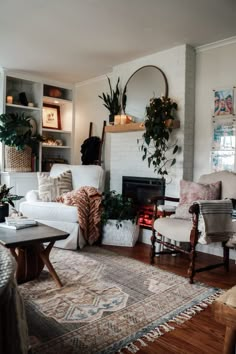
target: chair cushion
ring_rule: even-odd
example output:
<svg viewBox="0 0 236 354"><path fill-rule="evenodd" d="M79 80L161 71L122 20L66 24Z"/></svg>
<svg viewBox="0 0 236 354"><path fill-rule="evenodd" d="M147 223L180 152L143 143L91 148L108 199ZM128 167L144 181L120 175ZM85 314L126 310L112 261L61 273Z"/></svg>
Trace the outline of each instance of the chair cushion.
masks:
<svg viewBox="0 0 236 354"><path fill-rule="evenodd" d="M154 225L154 229L162 235L172 240L183 242L190 242L190 234L192 227L192 223L190 220L186 220L166 217L167 218L160 218L155 220Z"/></svg>
<svg viewBox="0 0 236 354"><path fill-rule="evenodd" d="M44 202L40 201L32 202L34 201L28 202L27 201L20 204L20 211L26 216L30 218L42 220L52 220L64 222L69 222L76 223L78 220L77 208L74 206L70 206L55 202Z"/></svg>
<svg viewBox="0 0 236 354"><path fill-rule="evenodd" d="M39 197L40 199L45 202L49 202L54 201L60 196L64 193L68 192L72 190L72 175L71 171L65 171L57 177L52 177L47 174L38 172L37 177L38 175Z"/></svg>

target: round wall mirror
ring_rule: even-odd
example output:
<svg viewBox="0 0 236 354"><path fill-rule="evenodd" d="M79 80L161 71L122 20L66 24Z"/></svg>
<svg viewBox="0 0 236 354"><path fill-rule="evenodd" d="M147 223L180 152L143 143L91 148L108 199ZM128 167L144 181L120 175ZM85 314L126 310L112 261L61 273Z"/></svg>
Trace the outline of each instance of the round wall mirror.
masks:
<svg viewBox="0 0 236 354"><path fill-rule="evenodd" d="M166 77L162 70L155 66L151 65L147 65L142 67L133 73L126 83L123 93L122 100L122 104L123 110L125 114L130 116L137 122L144 121L146 114L146 107L149 103L149 100L153 97L159 97L168 95L168 85Z"/></svg>

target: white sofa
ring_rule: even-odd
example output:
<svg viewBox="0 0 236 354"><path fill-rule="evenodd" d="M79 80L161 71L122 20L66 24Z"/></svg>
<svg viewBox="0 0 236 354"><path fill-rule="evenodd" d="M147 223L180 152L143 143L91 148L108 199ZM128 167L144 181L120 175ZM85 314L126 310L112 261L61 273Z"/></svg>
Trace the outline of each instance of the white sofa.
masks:
<svg viewBox="0 0 236 354"><path fill-rule="evenodd" d="M79 247L82 248L86 244L78 223L77 210L76 206L68 206L61 203L53 202L44 202L39 199L39 194L37 190L33 190L28 192L25 196L26 200L20 204L20 210L24 215L34 219L46 225L51 226L69 233L70 234L66 240L57 241L55 244L56 247L75 250ZM97 188L101 193L104 188L104 178L105 176L104 171L100 166L94 165L78 165L54 164L49 174L53 177L57 177L63 172L69 170L72 172L72 181L73 189L77 189L84 186L91 186Z"/></svg>

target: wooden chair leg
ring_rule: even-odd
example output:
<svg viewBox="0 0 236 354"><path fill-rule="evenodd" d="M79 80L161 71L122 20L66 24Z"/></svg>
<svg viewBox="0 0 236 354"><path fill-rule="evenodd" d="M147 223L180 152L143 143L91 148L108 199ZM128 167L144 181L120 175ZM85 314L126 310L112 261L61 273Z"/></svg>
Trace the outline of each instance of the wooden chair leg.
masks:
<svg viewBox="0 0 236 354"><path fill-rule="evenodd" d="M230 327L226 327L225 335L224 344L223 354L235 354L235 347L236 337L236 333L235 329Z"/></svg>
<svg viewBox="0 0 236 354"><path fill-rule="evenodd" d="M195 273L195 261L196 255L195 244L193 244L192 246L191 244L190 258L190 262L188 270L189 280L190 280L190 284L193 284L193 280Z"/></svg>
<svg viewBox="0 0 236 354"><path fill-rule="evenodd" d="M225 244L224 242L223 247L223 257L224 267L227 272L229 271L229 249Z"/></svg>
<svg viewBox="0 0 236 354"><path fill-rule="evenodd" d="M150 258L150 264L152 265L154 264L155 252L155 244L156 240L155 231L154 229L151 237L151 243Z"/></svg>

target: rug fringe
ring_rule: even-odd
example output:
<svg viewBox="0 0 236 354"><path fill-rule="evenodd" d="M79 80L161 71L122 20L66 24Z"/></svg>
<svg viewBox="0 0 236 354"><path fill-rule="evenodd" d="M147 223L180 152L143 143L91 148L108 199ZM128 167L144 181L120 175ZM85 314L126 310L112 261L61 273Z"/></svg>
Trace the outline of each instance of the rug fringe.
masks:
<svg viewBox="0 0 236 354"><path fill-rule="evenodd" d="M148 333L144 335L140 338L130 343L122 349L117 352L123 354L122 350L127 349L130 353L134 354L138 352L142 347L148 346L147 342L153 342L161 336L168 332L170 332L176 328L172 324L180 325L191 319L194 316L205 309L211 304L225 291L220 290L215 293L202 301L196 305L193 305L192 307L177 315L173 318L155 328Z"/></svg>

